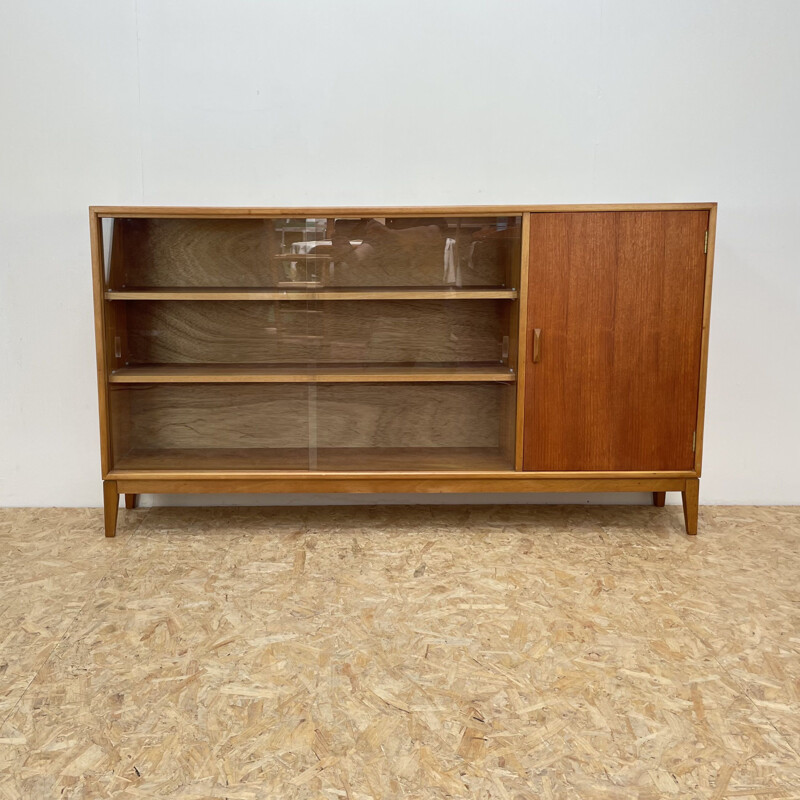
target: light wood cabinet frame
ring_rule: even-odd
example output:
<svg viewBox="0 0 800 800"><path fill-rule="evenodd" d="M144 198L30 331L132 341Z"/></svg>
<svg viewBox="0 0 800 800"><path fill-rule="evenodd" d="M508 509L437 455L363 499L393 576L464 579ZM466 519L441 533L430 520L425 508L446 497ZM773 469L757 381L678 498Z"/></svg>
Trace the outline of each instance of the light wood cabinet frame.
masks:
<svg viewBox="0 0 800 800"><path fill-rule="evenodd" d="M697 533L699 482L701 474L713 264L717 203L647 204L325 208L240 208L91 206L90 218L102 472L107 537L115 534L120 493L126 495L126 508L134 507L137 495L144 493L395 492L445 493L454 492L653 492L655 505L662 505L665 491L682 492L687 534ZM512 389L516 402L510 423L509 447L513 447L510 469L477 471L463 470L342 471L304 470L120 469L115 466L113 426L110 392L115 386L142 378L115 366L113 331L125 327L119 300L208 300L201 289L140 289L138 294L107 285L101 219L240 219L377 217L426 217L521 216L521 240L519 285L497 291L496 298L512 303L513 331L510 352L516 366ZM526 315L529 293L531 218L541 213L676 211L709 211L702 317L702 327L694 468L689 470L609 471L523 471L526 382L530 376L531 352ZM351 290L341 297L348 300L429 299L441 296L436 290ZM230 289L230 299L287 300L286 292ZM229 374L210 378L230 385L245 380L272 381L275 377L248 375L247 371L228 370ZM151 381L181 382L170 371L145 369ZM375 381L407 381L410 375L386 370L375 374ZM338 299L322 290L316 296L304 292L295 299ZM316 379L298 371L290 380L301 382ZM187 381L202 379L202 369L190 372ZM502 372L481 379L502 381ZM543 358L547 358L547 339L543 338ZM469 374L455 380L470 380Z"/></svg>

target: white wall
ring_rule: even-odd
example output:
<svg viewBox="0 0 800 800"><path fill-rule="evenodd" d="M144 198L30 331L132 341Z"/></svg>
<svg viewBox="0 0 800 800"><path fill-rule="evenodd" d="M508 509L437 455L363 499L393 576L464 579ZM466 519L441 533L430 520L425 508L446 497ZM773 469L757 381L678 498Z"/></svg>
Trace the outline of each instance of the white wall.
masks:
<svg viewBox="0 0 800 800"><path fill-rule="evenodd" d="M800 503L800 214L800 2L720 0L525 0L328 0L72 0L0 0L0 505L89 505L101 502L87 211L88 204L297 205L698 201L715 200L720 203L713 307L702 502L710 503Z"/></svg>

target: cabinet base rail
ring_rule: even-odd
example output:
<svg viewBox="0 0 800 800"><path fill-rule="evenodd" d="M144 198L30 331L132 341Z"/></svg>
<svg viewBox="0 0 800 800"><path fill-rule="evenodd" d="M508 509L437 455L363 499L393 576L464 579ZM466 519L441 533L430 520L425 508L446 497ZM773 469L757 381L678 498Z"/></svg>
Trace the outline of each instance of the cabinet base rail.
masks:
<svg viewBox="0 0 800 800"><path fill-rule="evenodd" d="M120 494L126 495L126 508L134 508L139 494L180 493L443 493L480 493L503 492L531 493L652 492L654 506L663 506L666 491L681 491L686 533L692 535L697 533L699 502L699 481L697 477L542 477L530 478L518 474L514 477L415 477L407 475L392 477L378 475L354 477L350 476L254 477L122 477L103 480L105 536L115 537Z"/></svg>

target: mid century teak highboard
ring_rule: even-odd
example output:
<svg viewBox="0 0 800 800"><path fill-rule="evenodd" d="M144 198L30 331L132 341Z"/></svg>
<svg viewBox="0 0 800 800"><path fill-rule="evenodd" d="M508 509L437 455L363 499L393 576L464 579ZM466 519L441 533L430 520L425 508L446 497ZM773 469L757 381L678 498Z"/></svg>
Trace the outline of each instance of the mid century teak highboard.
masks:
<svg viewBox="0 0 800 800"><path fill-rule="evenodd" d="M686 532L697 532L716 203L644 205L384 208L191 208L91 207L90 213L106 536L114 536L121 493L132 508L139 493L208 492L536 492L649 491L660 506L667 491L682 492Z"/></svg>

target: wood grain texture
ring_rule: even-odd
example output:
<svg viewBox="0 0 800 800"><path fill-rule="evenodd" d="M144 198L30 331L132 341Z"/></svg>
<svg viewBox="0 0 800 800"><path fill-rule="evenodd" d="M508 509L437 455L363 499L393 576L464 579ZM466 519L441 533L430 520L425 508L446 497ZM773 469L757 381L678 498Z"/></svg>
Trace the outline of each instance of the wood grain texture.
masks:
<svg viewBox="0 0 800 800"><path fill-rule="evenodd" d="M110 538L115 536L118 516L119 504L119 496L116 482L112 480L104 480L103 485L104 517L104 526L105 536Z"/></svg>
<svg viewBox="0 0 800 800"><path fill-rule="evenodd" d="M685 488L682 493L682 501L686 533L690 535L696 535L698 531L699 503L699 480L695 478L686 480Z"/></svg>
<svg viewBox="0 0 800 800"><path fill-rule="evenodd" d="M438 286L446 284L504 286L519 245L519 226L499 229L497 219L489 218L475 225L463 226L458 219L430 217L414 221L411 226L366 218L352 227L351 236L334 234L334 245L327 242L313 219L284 220L219 218L215 219L141 219L133 218L118 220L125 239L124 278L113 287L270 287L294 280L328 286ZM320 241L312 253L292 255L290 246L298 241ZM455 269L446 269L445 250L448 237L454 245ZM351 246L348 240L352 237L361 244Z"/></svg>
<svg viewBox="0 0 800 800"><path fill-rule="evenodd" d="M500 416L503 395L513 393L514 387L500 384L395 384L387 386L379 384L323 384L316 387L317 419L317 447L322 448L363 447L398 448L404 447L497 448L501 445Z"/></svg>
<svg viewBox="0 0 800 800"><path fill-rule="evenodd" d="M601 204L544 204L499 206L495 205L471 206L412 206L318 207L273 207L269 208L184 206L180 207L158 206L91 206L89 210L102 217L185 219L229 218L233 219L319 217L336 218L427 216L504 216L531 213L666 210L707 210L717 204L709 202L691 203Z"/></svg>
<svg viewBox="0 0 800 800"><path fill-rule="evenodd" d="M270 302L232 302L207 304L202 302L140 302L127 304L129 365L180 363L293 364L301 365L347 363L369 364L490 362L501 363L503 348L503 301L483 300L460 303L430 301L386 302L369 301L305 304Z"/></svg>
<svg viewBox="0 0 800 800"><path fill-rule="evenodd" d="M101 460L101 472L104 477L110 468L113 460L111 448L110 417L110 407L107 389L107 374L108 370L106 304L104 299L105 281L103 236L100 218L96 213L90 213L90 235L94 313L96 372L98 395Z"/></svg>
<svg viewBox="0 0 800 800"><path fill-rule="evenodd" d="M542 362L527 366L524 468L533 470L616 469L690 469L694 463L692 441L697 415L705 260L703 249L708 211L639 212L544 214L532 217L528 329L542 328Z"/></svg>
<svg viewBox="0 0 800 800"><path fill-rule="evenodd" d="M426 493L538 492L559 493L614 492L681 491L686 479L674 478L579 478L567 479L529 478L520 473L516 479L511 471L504 477L480 477L477 469L474 475L467 477L456 475L456 470L441 472L434 478L409 472L405 477L394 473L364 473L355 477L343 469L341 473L331 472L323 476L313 472L300 472L284 475L278 473L263 473L256 477L246 477L235 471L227 471L221 478L199 473L191 477L183 477L179 471L164 471L157 477L150 477L149 471L122 471L116 479L121 491L144 493L261 493L284 492L315 493Z"/></svg>
<svg viewBox="0 0 800 800"><path fill-rule="evenodd" d="M500 470L399 470L381 475L381 480L405 479L432 480L460 478L465 480L520 481L541 480L552 482L629 480L648 485L656 491L683 491L686 479L696 477L692 472L679 471L637 472L624 471L602 472L526 472L505 468ZM178 478L188 480L224 479L233 475L224 470L207 469L191 470L175 470L114 468L109 474L110 479L119 481L145 479L154 481ZM371 478L372 472L350 469L334 473L320 470L314 472L285 470L278 471L270 470L251 469L237 471L235 477L239 479L323 479L330 477L361 480Z"/></svg>
<svg viewBox="0 0 800 800"><path fill-rule="evenodd" d="M501 389L498 421L500 438L500 448L503 454L503 463L513 468L515 462L516 398L516 386L512 383L502 383L505 388Z"/></svg>
<svg viewBox="0 0 800 800"><path fill-rule="evenodd" d="M313 454L308 448L193 448L131 451L119 460L116 468L122 473L145 469L162 471L173 470L229 470L237 473L255 471L309 471L313 456L316 472L339 473L357 470L368 472L406 472L435 470L445 472L469 470L480 471L499 470L509 466L508 456L499 447L434 447L406 446L402 447L318 447Z"/></svg>
<svg viewBox="0 0 800 800"><path fill-rule="evenodd" d="M422 217L406 221L399 219L364 219L353 228L348 235L338 234L341 226L337 224L332 246L322 245L316 249L331 256L332 262L326 270L317 270L317 276L326 286L424 286L454 285L467 287L472 285L509 286L507 279L513 259L513 244L506 234L513 233L514 229L500 231L495 219L475 220L473 225L464 220L440 217ZM446 245L448 238L452 247L452 270L445 267ZM348 239L359 241L358 245L350 245ZM517 244L520 230L516 227Z"/></svg>
<svg viewBox="0 0 800 800"><path fill-rule="evenodd" d="M526 378L528 369L527 362L528 343L527 326L529 283L530 237L531 213L524 213L522 220L521 249L518 310L517 327L517 360L516 364L517 378L515 437L515 469L523 470L524 445L525 395Z"/></svg>
<svg viewBox="0 0 800 800"><path fill-rule="evenodd" d="M129 350L128 343L127 304L104 302L106 354L106 378L114 371L127 363Z"/></svg>
<svg viewBox="0 0 800 800"><path fill-rule="evenodd" d="M124 474L146 471L177 473L213 470L230 474L257 471L269 474L276 472L307 472L310 467L310 453L308 445L291 447L231 447L215 446L177 447L159 447L157 442L151 448L145 445L129 450L117 458L113 474Z"/></svg>
<svg viewBox="0 0 800 800"><path fill-rule="evenodd" d="M130 451L152 451L203 448L247 449L252 448L309 448L309 403L307 386L299 384L275 385L211 385L199 384L177 385L168 384L146 385L114 386L112 390L112 414L120 419L119 428L115 427L115 436L126 437L115 449L115 464ZM118 413L120 408L127 410L127 420Z"/></svg>
<svg viewBox="0 0 800 800"><path fill-rule="evenodd" d="M204 286L208 287L267 286L274 282L274 274L270 262L272 222L267 220L203 219L122 219L117 223L124 233L126 252L124 286Z"/></svg>
<svg viewBox="0 0 800 800"><path fill-rule="evenodd" d="M109 237L108 248L108 260L105 285L107 290L124 285L126 272L125 267L126 254L125 250L124 231L125 224L124 220L115 219L109 220L100 220L108 225L104 225L104 233Z"/></svg>
<svg viewBox="0 0 800 800"><path fill-rule="evenodd" d="M211 364L164 364L124 367L109 374L109 383L350 383L373 382L389 383L402 382L515 382L516 376L512 370L501 365L466 362L462 364L416 365L387 365L339 364L326 366Z"/></svg>
<svg viewBox="0 0 800 800"><path fill-rule="evenodd" d="M271 289L242 288L238 289L224 288L207 289L180 287L167 287L160 289L136 289L110 290L104 293L107 300L125 301L132 300L226 301L237 300L258 301L269 300L302 302L319 301L376 300L464 300L497 299L512 300L518 297L517 290L492 287L457 288L449 287L418 288L408 287L385 288L377 287L368 287L357 289L329 288L323 289L293 289L289 288Z"/></svg>
<svg viewBox="0 0 800 800"><path fill-rule="evenodd" d="M703 441L706 395L711 308L711 299L714 263L716 230L717 207L715 203L709 212L708 235L703 313L703 331L702 335L699 389L699 398L697 416L697 429L695 460L694 468L699 478L702 472Z"/></svg>
<svg viewBox="0 0 800 800"><path fill-rule="evenodd" d="M403 468L437 468L430 459L415 462L415 449L462 449L468 457L461 468L476 468L482 465L467 453L468 449L498 450L501 446L500 411L504 392L513 392L513 387L500 384L433 383L423 384L218 385L210 384L115 386L112 394L114 413L119 407L128 427L118 426L120 443L115 449L115 467L123 469L169 468L266 469L325 469L324 450L343 450L330 456L346 467L346 450L352 454L349 469L370 469L365 450L407 449ZM460 467L449 455L441 460L443 469ZM483 469L497 469L499 460L491 457L482 464Z"/></svg>

